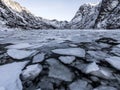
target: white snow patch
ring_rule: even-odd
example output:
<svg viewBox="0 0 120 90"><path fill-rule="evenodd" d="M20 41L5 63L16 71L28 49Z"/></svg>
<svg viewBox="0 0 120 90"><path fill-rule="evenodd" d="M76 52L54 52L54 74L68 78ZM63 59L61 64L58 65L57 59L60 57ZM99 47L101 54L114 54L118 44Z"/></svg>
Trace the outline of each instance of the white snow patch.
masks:
<svg viewBox="0 0 120 90"><path fill-rule="evenodd" d="M115 68L119 70L120 70L120 57L113 56L113 57L108 58L104 59Z"/></svg>
<svg viewBox="0 0 120 90"><path fill-rule="evenodd" d="M78 80L74 82L69 85L69 89L72 90L88 90L88 85L87 87L88 82L83 80Z"/></svg>
<svg viewBox="0 0 120 90"><path fill-rule="evenodd" d="M85 50L80 48L69 48L65 49L56 49L51 51L54 53L64 55L72 55L78 57L85 57Z"/></svg>
<svg viewBox="0 0 120 90"><path fill-rule="evenodd" d="M45 56L45 54L43 53L39 53L41 54L37 54L37 55L33 57L33 59L32 63L36 63L41 62L44 60Z"/></svg>
<svg viewBox="0 0 120 90"><path fill-rule="evenodd" d="M71 72L69 68L65 66L61 63L59 62L60 61L52 58L50 59L48 59L46 60L49 65L50 65L49 70L49 77L51 77L55 78L66 81L72 81L74 77L74 74Z"/></svg>
<svg viewBox="0 0 120 90"><path fill-rule="evenodd" d="M100 71L104 76L109 77L111 76L111 73L109 71L102 69Z"/></svg>
<svg viewBox="0 0 120 90"><path fill-rule="evenodd" d="M41 88L37 89L35 90L41 90Z"/></svg>
<svg viewBox="0 0 120 90"><path fill-rule="evenodd" d="M73 44L69 44L70 47L77 47L79 45Z"/></svg>
<svg viewBox="0 0 120 90"><path fill-rule="evenodd" d="M19 76L21 72L21 71L27 63L28 62L14 62L16 63L8 64L0 66L0 90L22 90L22 86L21 82L19 78Z"/></svg>
<svg viewBox="0 0 120 90"><path fill-rule="evenodd" d="M94 62L90 64L86 67L86 69L85 73L88 73L86 74L96 71L100 70L99 69L98 65Z"/></svg>
<svg viewBox="0 0 120 90"><path fill-rule="evenodd" d="M28 48L34 46L29 44L30 43L18 43L20 44L11 45L6 47L6 48L11 49L23 49Z"/></svg>
<svg viewBox="0 0 120 90"><path fill-rule="evenodd" d="M5 90L5 88L4 87L0 87L0 90Z"/></svg>
<svg viewBox="0 0 120 90"><path fill-rule="evenodd" d="M72 63L75 59L75 57L73 56L60 56L59 59L60 61L66 64L68 64Z"/></svg>
<svg viewBox="0 0 120 90"><path fill-rule="evenodd" d="M24 70L23 71L22 73L23 79L33 79L37 76L39 75L39 74L42 70L42 66L38 64L34 64L36 65L32 65L26 66L28 67Z"/></svg>
<svg viewBox="0 0 120 90"><path fill-rule="evenodd" d="M106 86L100 86L92 90L119 90L115 88L116 87Z"/></svg>
<svg viewBox="0 0 120 90"><path fill-rule="evenodd" d="M100 3L88 3L92 6L96 6Z"/></svg>
<svg viewBox="0 0 120 90"><path fill-rule="evenodd" d="M34 51L29 51L21 50L13 49L9 49L8 51L7 49L7 54L11 57L15 59L24 59L30 56L36 52Z"/></svg>
<svg viewBox="0 0 120 90"><path fill-rule="evenodd" d="M118 5L119 1L118 0L114 1L116 0L113 0L111 4L112 8L114 8Z"/></svg>

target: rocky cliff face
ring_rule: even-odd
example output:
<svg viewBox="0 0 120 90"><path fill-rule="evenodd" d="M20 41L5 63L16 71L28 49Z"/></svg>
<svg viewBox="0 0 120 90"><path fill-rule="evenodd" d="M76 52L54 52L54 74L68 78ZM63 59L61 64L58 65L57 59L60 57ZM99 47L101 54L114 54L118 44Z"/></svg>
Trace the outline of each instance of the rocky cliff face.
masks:
<svg viewBox="0 0 120 90"><path fill-rule="evenodd" d="M94 6L89 4L87 6L86 4L81 6L77 12L75 16L71 21L70 24L71 28L80 29L90 29L94 28L97 29L95 28L104 29L119 29L120 27L120 0L102 0L102 2L100 2L100 4Z"/></svg>
<svg viewBox="0 0 120 90"><path fill-rule="evenodd" d="M40 17L36 17L32 14L25 8L19 5L18 3L11 0L0 0L0 24L3 24L0 26L6 27L6 26L10 28L15 28L30 29L50 29L63 28L66 22L62 21L64 22L60 22L56 20L47 20Z"/></svg>
<svg viewBox="0 0 120 90"><path fill-rule="evenodd" d="M95 23L95 19L96 20L99 13L99 9L100 5L95 5L85 4L81 6L77 12L74 18L71 20L70 25L73 30L74 28L77 29L88 29L93 27Z"/></svg>
<svg viewBox="0 0 120 90"><path fill-rule="evenodd" d="M99 28L112 29L120 29L120 0L102 0L102 2L98 17L96 21L95 28Z"/></svg>

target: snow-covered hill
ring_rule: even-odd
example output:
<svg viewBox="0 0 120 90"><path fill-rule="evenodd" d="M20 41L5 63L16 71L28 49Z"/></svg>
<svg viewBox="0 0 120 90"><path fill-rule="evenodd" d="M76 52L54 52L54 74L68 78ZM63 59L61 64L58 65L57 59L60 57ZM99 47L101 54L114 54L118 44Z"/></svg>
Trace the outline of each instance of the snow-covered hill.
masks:
<svg viewBox="0 0 120 90"><path fill-rule="evenodd" d="M66 22L62 21L60 22L56 20L47 20L40 17L36 17L32 14L25 8L21 6L20 5L20 4L14 1L10 0L0 0L0 24L1 24L0 26L4 27L15 28L30 29L50 29L63 28L64 26L67 22L65 21Z"/></svg>

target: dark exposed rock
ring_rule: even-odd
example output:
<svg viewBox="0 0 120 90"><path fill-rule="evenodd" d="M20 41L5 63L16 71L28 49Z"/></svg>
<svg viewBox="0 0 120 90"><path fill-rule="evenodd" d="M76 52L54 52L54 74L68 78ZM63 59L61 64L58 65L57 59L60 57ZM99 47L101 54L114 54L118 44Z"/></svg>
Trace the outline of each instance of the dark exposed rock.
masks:
<svg viewBox="0 0 120 90"><path fill-rule="evenodd" d="M118 46L114 46L110 52L111 53L117 56L120 56L120 45L116 45Z"/></svg>
<svg viewBox="0 0 120 90"><path fill-rule="evenodd" d="M7 63L11 63L15 60L12 59L8 56L7 55L5 52L4 54L0 55L0 65L7 64Z"/></svg>
<svg viewBox="0 0 120 90"><path fill-rule="evenodd" d="M113 45L115 45L119 44L117 40L116 40L112 38L105 37L101 38L95 41L98 43L105 43Z"/></svg>

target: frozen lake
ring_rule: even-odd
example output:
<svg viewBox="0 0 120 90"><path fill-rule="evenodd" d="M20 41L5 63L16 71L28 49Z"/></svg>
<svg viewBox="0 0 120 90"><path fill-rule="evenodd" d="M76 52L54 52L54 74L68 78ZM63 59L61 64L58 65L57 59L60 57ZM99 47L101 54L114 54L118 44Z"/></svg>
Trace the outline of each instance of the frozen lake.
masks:
<svg viewBox="0 0 120 90"><path fill-rule="evenodd" d="M0 90L104 90L120 90L120 85L119 87L120 81L120 31L118 30L82 30L32 30L28 31L0 31L0 82Z"/></svg>
<svg viewBox="0 0 120 90"><path fill-rule="evenodd" d="M120 40L120 31L116 30L32 30L28 31L0 31L0 41L1 45L3 43L23 43L38 44L45 45L43 44L56 43L61 43L67 41L71 41L76 43L83 42L90 42L98 38L103 37L110 37L118 40L119 42Z"/></svg>

